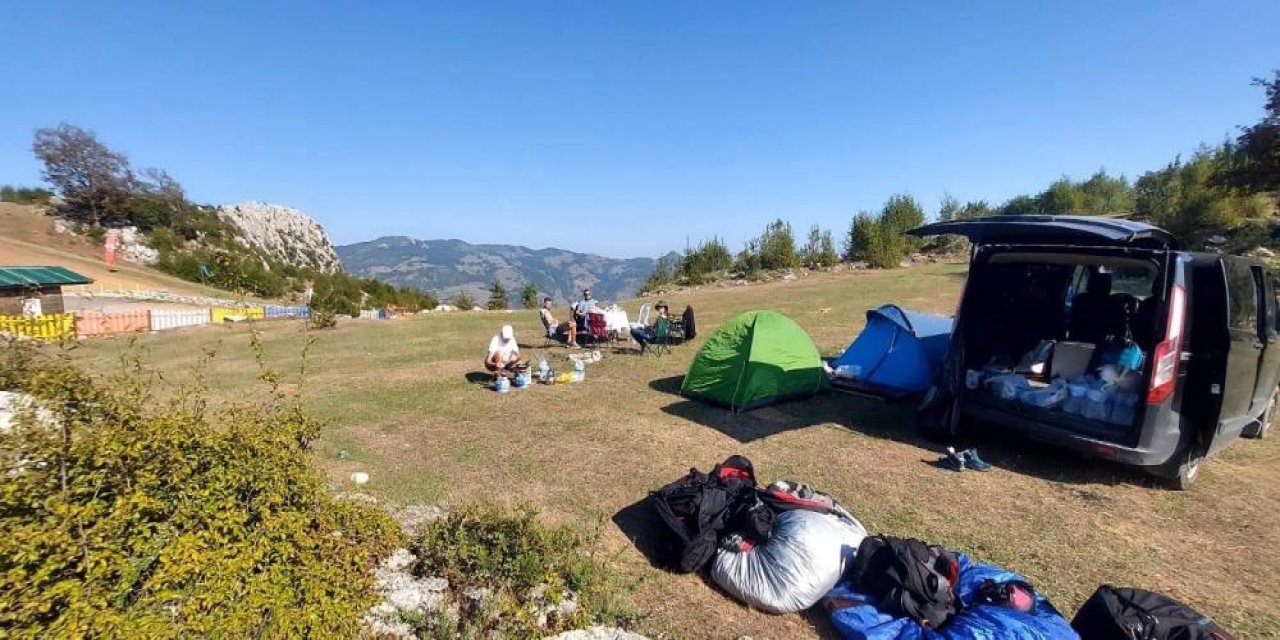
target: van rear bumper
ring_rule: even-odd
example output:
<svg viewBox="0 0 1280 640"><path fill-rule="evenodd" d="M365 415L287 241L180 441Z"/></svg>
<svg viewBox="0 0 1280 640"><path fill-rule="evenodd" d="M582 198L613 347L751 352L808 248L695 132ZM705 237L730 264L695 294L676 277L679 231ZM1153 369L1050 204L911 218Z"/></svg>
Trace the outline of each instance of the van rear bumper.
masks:
<svg viewBox="0 0 1280 640"><path fill-rule="evenodd" d="M1142 436L1138 446L1125 446L1105 439L1070 431L979 403L961 401L960 406L962 414L971 419L1021 434L1034 440L1076 451L1089 456L1116 461L1128 465L1147 467L1149 471L1158 472L1174 459L1178 449L1180 439L1176 419L1168 420L1168 407L1148 408ZM1172 430L1151 429L1152 423L1172 425Z"/></svg>

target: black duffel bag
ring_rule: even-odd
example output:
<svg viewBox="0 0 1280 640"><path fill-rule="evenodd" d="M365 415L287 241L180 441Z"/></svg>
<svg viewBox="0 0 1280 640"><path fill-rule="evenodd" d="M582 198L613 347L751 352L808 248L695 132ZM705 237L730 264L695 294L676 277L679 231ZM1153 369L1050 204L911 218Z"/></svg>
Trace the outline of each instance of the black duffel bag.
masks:
<svg viewBox="0 0 1280 640"><path fill-rule="evenodd" d="M1101 585L1078 611L1071 624L1083 640L1232 640L1232 636L1209 618L1200 614L1187 605L1164 595L1140 589Z"/></svg>

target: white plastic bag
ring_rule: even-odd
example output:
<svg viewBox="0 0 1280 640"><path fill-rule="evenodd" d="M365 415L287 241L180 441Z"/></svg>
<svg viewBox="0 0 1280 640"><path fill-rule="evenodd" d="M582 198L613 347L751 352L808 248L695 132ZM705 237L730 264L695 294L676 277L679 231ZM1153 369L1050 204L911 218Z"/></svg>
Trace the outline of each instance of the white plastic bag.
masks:
<svg viewBox="0 0 1280 640"><path fill-rule="evenodd" d="M747 551L719 549L713 562L711 576L715 583L735 598L757 609L774 613L790 613L810 608L836 585L867 533L862 524L841 509L841 515L799 510L784 511L776 518L770 540Z"/></svg>

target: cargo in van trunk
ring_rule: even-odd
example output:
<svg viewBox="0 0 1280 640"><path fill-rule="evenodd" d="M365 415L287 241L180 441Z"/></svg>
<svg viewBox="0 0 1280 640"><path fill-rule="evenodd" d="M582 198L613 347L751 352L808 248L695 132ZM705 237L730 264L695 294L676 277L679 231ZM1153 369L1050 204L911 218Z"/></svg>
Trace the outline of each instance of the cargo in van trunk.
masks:
<svg viewBox="0 0 1280 640"><path fill-rule="evenodd" d="M999 251L972 267L965 296L961 334L966 396L992 409L1015 414L1026 420L1118 443L1129 443L1136 439L1147 372L1157 301L1152 295L1158 270L1151 260L1125 255L1114 256L1067 252L1055 253ZM1047 360L1047 367L1028 366L1028 362Z"/></svg>

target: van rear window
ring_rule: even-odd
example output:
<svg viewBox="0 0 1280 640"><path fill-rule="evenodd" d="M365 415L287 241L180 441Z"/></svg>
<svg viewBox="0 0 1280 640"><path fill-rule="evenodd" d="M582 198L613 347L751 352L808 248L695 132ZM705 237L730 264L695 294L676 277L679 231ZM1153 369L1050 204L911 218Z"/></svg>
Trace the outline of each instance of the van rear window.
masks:
<svg viewBox="0 0 1280 640"><path fill-rule="evenodd" d="M1229 320L1231 328L1238 329L1254 333L1258 327L1258 306L1259 292L1253 270L1249 264L1242 261L1225 260L1229 300Z"/></svg>

